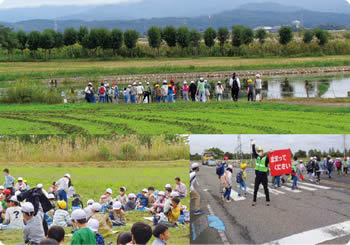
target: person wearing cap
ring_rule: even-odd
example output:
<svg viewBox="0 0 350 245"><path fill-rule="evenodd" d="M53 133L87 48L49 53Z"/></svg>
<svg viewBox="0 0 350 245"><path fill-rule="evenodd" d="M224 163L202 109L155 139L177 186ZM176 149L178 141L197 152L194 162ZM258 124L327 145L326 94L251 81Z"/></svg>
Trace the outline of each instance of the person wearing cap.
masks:
<svg viewBox="0 0 350 245"><path fill-rule="evenodd" d="M136 199L137 205L137 209L142 210L146 208L147 208L148 204L148 199L147 195L148 191L145 187L140 194L139 192L136 197L138 198Z"/></svg>
<svg viewBox="0 0 350 245"><path fill-rule="evenodd" d="M256 206L257 194L258 190L261 183L263 185L266 198L266 205L269 206L270 204L270 199L268 185L268 176L269 164L269 160L268 156L264 154L264 151L262 147L259 147L257 151L256 152L255 146L256 142L254 139L252 142L252 150L253 156L256 160L255 170L256 178L255 176L254 193L252 206Z"/></svg>
<svg viewBox="0 0 350 245"><path fill-rule="evenodd" d="M336 158L335 167L336 165L337 171L338 176L342 175L342 162L341 158Z"/></svg>
<svg viewBox="0 0 350 245"><path fill-rule="evenodd" d="M5 180L4 185L5 188L11 191L11 194L15 193L14 192L13 185L14 187L15 178L10 175L9 173L9 169L5 168L3 171Z"/></svg>
<svg viewBox="0 0 350 245"><path fill-rule="evenodd" d="M168 95L168 87L166 79L165 81L164 79L163 84L161 87L162 97L162 102L165 103L167 99Z"/></svg>
<svg viewBox="0 0 350 245"><path fill-rule="evenodd" d="M348 161L350 160L349 157L347 158L348 157L344 157L343 163L343 167L344 175L347 176L348 174Z"/></svg>
<svg viewBox="0 0 350 245"><path fill-rule="evenodd" d="M218 80L217 85L215 89L215 92L217 97L217 101L222 101L223 98L224 88L221 83L221 81L219 81Z"/></svg>
<svg viewBox="0 0 350 245"><path fill-rule="evenodd" d="M200 208L200 197L199 193L195 190L194 185L196 178L196 173L199 172L199 165L198 163L194 163L191 165L190 182L190 199L194 206L194 215L199 215L203 213L203 212Z"/></svg>
<svg viewBox="0 0 350 245"><path fill-rule="evenodd" d="M168 85L168 98L167 96L168 103L173 103L175 102L174 97L174 86L176 86L172 83Z"/></svg>
<svg viewBox="0 0 350 245"><path fill-rule="evenodd" d="M205 81L204 79L205 87L204 85L205 89L205 93L206 101L210 102L210 92L211 86L206 79Z"/></svg>
<svg viewBox="0 0 350 245"><path fill-rule="evenodd" d="M63 200L65 201L67 205L66 206L66 210L68 210L68 197L67 195L69 191L69 187L71 183L71 177L68 173L63 176L65 177L60 178L56 183L57 188L58 192L58 198L59 200Z"/></svg>
<svg viewBox="0 0 350 245"><path fill-rule="evenodd" d="M95 233L96 239L96 245L105 245L105 241L103 236L98 232L99 226L99 221L95 219L89 219L88 223L87 224L88 228L89 228Z"/></svg>
<svg viewBox="0 0 350 245"><path fill-rule="evenodd" d="M143 99L144 87L142 84L142 82L139 82L137 88L137 102L138 104L142 104L143 101L141 100Z"/></svg>
<svg viewBox="0 0 350 245"><path fill-rule="evenodd" d="M84 91L85 95L85 100L86 98L87 103L92 103L93 101L94 94L94 90L91 82L89 82L87 87L86 87Z"/></svg>
<svg viewBox="0 0 350 245"><path fill-rule="evenodd" d="M194 81L191 81L189 87L189 93L191 97L192 102L195 102L196 100L197 86Z"/></svg>
<svg viewBox="0 0 350 245"><path fill-rule="evenodd" d="M94 203L91 208L92 212L92 214L91 218L99 221L99 233L105 237L112 234L112 228L113 224L111 220L109 219L108 215L101 212L100 211L102 207L101 204L97 203Z"/></svg>
<svg viewBox="0 0 350 245"><path fill-rule="evenodd" d="M92 213L92 212L91 208L94 203L95 202L91 199L90 198L87 202L87 205L84 209L84 210L86 214L87 219L89 219L91 217Z"/></svg>
<svg viewBox="0 0 350 245"><path fill-rule="evenodd" d="M113 92L111 88L110 87L109 83L107 83L105 84L106 90L106 103L113 103Z"/></svg>
<svg viewBox="0 0 350 245"><path fill-rule="evenodd" d="M138 93L137 89L137 85L135 81L132 85L130 92L130 99L132 104L136 104L137 100L137 91Z"/></svg>
<svg viewBox="0 0 350 245"><path fill-rule="evenodd" d="M118 87L116 82L113 83L114 87L113 86L114 90L114 103L117 104L119 103L119 87Z"/></svg>
<svg viewBox="0 0 350 245"><path fill-rule="evenodd" d="M55 217L54 216L54 213L56 210L55 198L54 194L50 193L49 193L47 197L53 208L45 213L51 218Z"/></svg>
<svg viewBox="0 0 350 245"><path fill-rule="evenodd" d="M33 204L29 202L25 202L22 206L21 209L23 217L23 220L25 224L23 231L23 238L26 244L30 243L31 244L39 244L41 240L45 238L45 236L44 229L42 224L43 220L42 212L38 212L35 216L34 213L34 208Z"/></svg>
<svg viewBox="0 0 350 245"><path fill-rule="evenodd" d="M120 191L118 196L115 198L115 202L116 201L122 202L121 203L123 206L126 205L127 201L128 203L128 196L126 194L126 187L120 187Z"/></svg>
<svg viewBox="0 0 350 245"><path fill-rule="evenodd" d="M196 95L198 97L198 101L205 103L206 102L205 89L205 85L203 77L202 79L201 77L198 83Z"/></svg>
<svg viewBox="0 0 350 245"><path fill-rule="evenodd" d="M248 102L254 102L254 95L255 87L254 89L255 84L254 84L252 79L248 79L248 83L247 92Z"/></svg>
<svg viewBox="0 0 350 245"><path fill-rule="evenodd" d="M87 220L85 212L81 209L77 209L72 212L71 217L73 225L74 228L78 230L73 233L71 244L72 245L92 244L96 244L96 236L94 232L87 226Z"/></svg>
<svg viewBox="0 0 350 245"><path fill-rule="evenodd" d="M223 195L223 202L226 198L226 202L231 202L231 197L232 183L232 165L229 165L226 170L223 176L222 175L223 182L223 186L225 189L225 191Z"/></svg>
<svg viewBox="0 0 350 245"><path fill-rule="evenodd" d="M141 101L145 102L146 97L147 99L147 103L151 103L151 102L150 98L152 94L152 90L149 82L146 83L146 88L144 89L143 96L143 100Z"/></svg>
<svg viewBox="0 0 350 245"><path fill-rule="evenodd" d="M247 194L247 189L246 180L247 176L246 169L247 165L246 163L242 163L240 166L241 170L242 182L241 182L239 187L238 196L241 196L242 187L244 187L244 195L246 198Z"/></svg>
<svg viewBox="0 0 350 245"><path fill-rule="evenodd" d="M100 103L105 103L106 101L106 88L104 83L102 81L98 89L99 104Z"/></svg>
<svg viewBox="0 0 350 245"><path fill-rule="evenodd" d="M22 192L27 190L27 187L25 183L23 183L23 178L21 177L20 176L17 180L17 184L16 182L14 189L15 187L15 191L20 191Z"/></svg>
<svg viewBox="0 0 350 245"><path fill-rule="evenodd" d="M159 85L159 83L156 83L154 87L155 89L154 94L155 92L156 103L160 103L161 101L162 95L162 91Z"/></svg>
<svg viewBox="0 0 350 245"><path fill-rule="evenodd" d="M184 81L183 84L182 90L183 96L183 100L184 102L189 101L189 86L187 85L187 81Z"/></svg>
<svg viewBox="0 0 350 245"><path fill-rule="evenodd" d="M185 184L180 181L182 180L178 177L176 177L175 180L176 185L174 190L179 193L180 196L178 197L183 198L187 197L187 188Z"/></svg>
<svg viewBox="0 0 350 245"><path fill-rule="evenodd" d="M19 206L19 202L16 197L17 196L12 196L9 200L9 205L6 210L5 215L5 220L8 225L8 228L13 229L23 229L24 225L23 220L23 215L21 211L21 207Z"/></svg>
<svg viewBox="0 0 350 245"><path fill-rule="evenodd" d="M112 210L109 210L110 214L110 218L115 221L121 222L125 224L126 222L125 213L123 209L122 208L122 204L118 201L117 201L113 203L113 205Z"/></svg>
<svg viewBox="0 0 350 245"><path fill-rule="evenodd" d="M256 100L257 102L258 98L261 103L263 100L262 87L262 83L261 76L260 74L256 74L255 87L255 102ZM258 97L259 94L259 99Z"/></svg>
<svg viewBox="0 0 350 245"><path fill-rule="evenodd" d="M47 197L48 197L48 195L47 191L43 188L43 184L39 183L38 185L37 183L37 188L41 189L42 193Z"/></svg>
<svg viewBox="0 0 350 245"><path fill-rule="evenodd" d="M158 213L163 212L164 206L167 200L165 193L166 192L160 191L159 191L157 196L158 196L157 200L156 201L153 205L151 209L150 210L151 213L154 214Z"/></svg>
<svg viewBox="0 0 350 245"><path fill-rule="evenodd" d="M240 80L236 75L236 73L234 72L230 80L229 84L231 88L232 100L236 102L238 101L239 97L239 92L241 87Z"/></svg>
<svg viewBox="0 0 350 245"><path fill-rule="evenodd" d="M134 193L130 193L128 196L128 201L125 206L124 209L125 207L125 211L131 211L136 209L136 195Z"/></svg>
<svg viewBox="0 0 350 245"><path fill-rule="evenodd" d="M70 216L69 215L68 211L66 211L66 208L67 204L65 201L61 200L62 201L58 201L58 209L55 211L53 219L53 225L59 226L63 227L72 226L72 221Z"/></svg>
<svg viewBox="0 0 350 245"><path fill-rule="evenodd" d="M101 196L99 202L102 206L107 207L113 200L112 196L113 192L112 192L111 188L107 188L104 195Z"/></svg>

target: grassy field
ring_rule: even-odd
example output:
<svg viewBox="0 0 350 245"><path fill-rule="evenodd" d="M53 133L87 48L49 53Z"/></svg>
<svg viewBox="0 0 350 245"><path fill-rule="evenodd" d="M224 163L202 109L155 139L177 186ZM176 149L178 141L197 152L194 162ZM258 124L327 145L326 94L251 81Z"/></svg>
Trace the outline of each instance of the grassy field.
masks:
<svg viewBox="0 0 350 245"><path fill-rule="evenodd" d="M188 166L188 161L171 161L169 162L129 162L127 167L125 163L114 162L113 164L109 163L106 166L102 161L99 165L87 163L82 164L72 163L65 163L60 165L51 163L41 164L30 164L30 166L26 163L0 163L0 168L9 167L12 175L15 177L22 177L27 180L30 186L34 186L39 183L44 184L44 188L48 189L52 182L57 180L69 171L72 177L72 181L77 193L83 196L82 199L85 205L87 200L91 198L97 202L100 196L104 193L105 189L109 187L114 191L113 197L118 195L120 186L127 186L127 193L138 193L144 188L153 185L157 190L164 189L165 184L169 183L174 186L174 177L180 177L184 183L189 183ZM170 228L171 237L168 244L189 244L189 224L182 229ZM119 232L129 231L133 223L141 221L151 224L153 223L142 218L151 216L145 212L130 212L126 214L127 226L113 229ZM6 244L17 244L23 242L21 231L8 231L0 230L0 241ZM106 238L106 242L116 242L118 234ZM189 208L189 198L185 198L181 202ZM66 236L64 244L70 244L71 237ZM66 228L66 234L71 232L71 228Z"/></svg>
<svg viewBox="0 0 350 245"><path fill-rule="evenodd" d="M350 65L350 56L346 55L340 56L306 57L300 58L245 58L219 57L207 58L180 58L138 59L124 59L105 61L97 61L85 59L52 61L46 62L4 62L0 63L0 81L5 81L35 79L41 79L53 77L85 77L94 78L105 75L122 75L164 73L189 72L208 72L232 70L273 69L298 68L315 67L338 66Z"/></svg>
<svg viewBox="0 0 350 245"><path fill-rule="evenodd" d="M240 102L236 104L231 102L211 103L204 104L200 103L185 103L179 102L172 104L116 105L83 104L69 105L14 105L10 106L4 105L0 106L0 134L7 135L40 134L38 135L59 134L101 135L122 134L208 134L280 134L325 134L348 133L350 129L350 107L309 106L278 103L261 103L249 104L245 102Z"/></svg>

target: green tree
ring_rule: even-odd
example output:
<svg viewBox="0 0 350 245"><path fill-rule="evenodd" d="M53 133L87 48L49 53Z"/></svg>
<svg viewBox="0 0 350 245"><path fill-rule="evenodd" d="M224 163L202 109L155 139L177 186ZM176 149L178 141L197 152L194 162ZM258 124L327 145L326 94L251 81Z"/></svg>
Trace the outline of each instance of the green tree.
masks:
<svg viewBox="0 0 350 245"><path fill-rule="evenodd" d="M78 32L73 28L66 28L64 31L63 37L64 43L67 46L73 45L77 42L78 38Z"/></svg>
<svg viewBox="0 0 350 245"><path fill-rule="evenodd" d="M103 52L103 56L105 57L105 50L111 48L111 40L110 31L108 29L104 28L99 28L98 31L98 36L99 40L98 41L99 47L101 47Z"/></svg>
<svg viewBox="0 0 350 245"><path fill-rule="evenodd" d="M256 32L255 36L259 41L262 45L263 43L264 45L265 41L267 34L265 30L263 29L258 29Z"/></svg>
<svg viewBox="0 0 350 245"><path fill-rule="evenodd" d="M131 57L133 57L133 50L136 46L137 41L139 37L139 36L138 32L135 30L126 30L124 33L124 42L126 46L131 52Z"/></svg>
<svg viewBox="0 0 350 245"><path fill-rule="evenodd" d="M236 47L240 47L241 46L243 42L242 41L242 34L244 27L240 25L237 25L232 27L232 46Z"/></svg>
<svg viewBox="0 0 350 245"><path fill-rule="evenodd" d="M247 45L253 42L254 38L254 33L252 29L247 27L243 29L242 34L242 42Z"/></svg>
<svg viewBox="0 0 350 245"><path fill-rule="evenodd" d="M13 32L9 29L2 34L4 34L1 43L1 47L7 50L8 54L8 59L10 60L11 55L14 49L18 47L18 41L16 35L17 34Z"/></svg>
<svg viewBox="0 0 350 245"><path fill-rule="evenodd" d="M61 32L56 31L54 34L54 48L59 49L64 46L63 35Z"/></svg>
<svg viewBox="0 0 350 245"><path fill-rule="evenodd" d="M327 31L319 29L316 29L315 31L315 35L318 40L319 45L322 46L326 45L328 42L329 33Z"/></svg>
<svg viewBox="0 0 350 245"><path fill-rule="evenodd" d="M311 30L306 30L303 35L303 42L305 43L309 43L313 40L314 34L315 33Z"/></svg>
<svg viewBox="0 0 350 245"><path fill-rule="evenodd" d="M285 45L292 41L293 37L293 35L292 28L287 26L283 26L279 29L278 34L279 32L279 40L280 44Z"/></svg>
<svg viewBox="0 0 350 245"><path fill-rule="evenodd" d="M165 41L170 48L175 47L177 42L176 35L177 32L175 27L171 26L166 26L162 32L162 39L165 40Z"/></svg>
<svg viewBox="0 0 350 245"><path fill-rule="evenodd" d="M112 29L111 34L111 47L113 50L114 55L117 56L118 53L117 53L120 49L123 43L123 32L119 29Z"/></svg>
<svg viewBox="0 0 350 245"><path fill-rule="evenodd" d="M210 27L206 29L204 33L204 40L205 44L207 47L212 48L215 44L216 35L216 31L211 27Z"/></svg>
<svg viewBox="0 0 350 245"><path fill-rule="evenodd" d="M221 150L221 149L214 147L211 148L205 151L207 152L214 153L216 157L221 158L223 158L224 154L225 154L224 151Z"/></svg>
<svg viewBox="0 0 350 245"><path fill-rule="evenodd" d="M178 28L176 35L177 42L182 49L182 56L184 56L184 49L188 47L190 44L190 31L187 26L183 26Z"/></svg>
<svg viewBox="0 0 350 245"><path fill-rule="evenodd" d="M21 50L22 54L22 58L24 54L24 50L25 50L27 46L27 42L28 38L26 33L22 30L20 30L17 32L18 48Z"/></svg>
<svg viewBox="0 0 350 245"><path fill-rule="evenodd" d="M85 37L88 36L89 32L87 27L83 26L80 26L78 31L77 34L77 41L80 42L78 43L82 45L82 43Z"/></svg>
<svg viewBox="0 0 350 245"><path fill-rule="evenodd" d="M201 40L201 34L198 30L194 29L192 31L191 29L190 36L190 43L192 47L196 50L195 53L197 56L199 52L199 48Z"/></svg>
<svg viewBox="0 0 350 245"><path fill-rule="evenodd" d="M36 52L40 46L41 33L38 31L34 31L30 33L29 32L28 39L28 46L29 50L31 50L34 54L34 58L36 54Z"/></svg>
<svg viewBox="0 0 350 245"><path fill-rule="evenodd" d="M219 28L218 31L218 39L220 43L221 50L222 56L226 55L224 53L224 46L226 42L229 37L229 32L228 28Z"/></svg>
<svg viewBox="0 0 350 245"><path fill-rule="evenodd" d="M83 41L83 46L88 49L93 50L93 54L95 58L97 54L97 50L99 46L99 30L96 28L94 28L90 30L89 36L84 38Z"/></svg>
<svg viewBox="0 0 350 245"><path fill-rule="evenodd" d="M55 42L55 37L54 39L55 31L51 29L47 29L43 31L40 36L40 48L41 48L45 50L45 59L47 59L47 50L52 50L50 49L54 48Z"/></svg>
<svg viewBox="0 0 350 245"><path fill-rule="evenodd" d="M162 31L159 27L153 26L149 28L147 32L147 35L149 46L157 50L157 54L159 55L159 50L162 40Z"/></svg>

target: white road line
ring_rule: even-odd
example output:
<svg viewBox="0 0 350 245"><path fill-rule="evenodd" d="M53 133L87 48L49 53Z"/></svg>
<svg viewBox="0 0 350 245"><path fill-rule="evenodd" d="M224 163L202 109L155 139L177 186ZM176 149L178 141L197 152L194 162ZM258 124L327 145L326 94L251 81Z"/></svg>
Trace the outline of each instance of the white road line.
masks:
<svg viewBox="0 0 350 245"><path fill-rule="evenodd" d="M234 191L236 190L231 190L231 198L235 201L241 201L247 199L243 196L238 196L238 192Z"/></svg>
<svg viewBox="0 0 350 245"><path fill-rule="evenodd" d="M276 195L283 194L285 194L285 192L280 191L273 188L274 187L269 187L269 192ZM254 186L253 182L251 185L252 186Z"/></svg>
<svg viewBox="0 0 350 245"><path fill-rule="evenodd" d="M229 244L228 239L225 233L226 232L220 231L222 230L217 230L224 245L229 245L230 243ZM209 211L210 215L215 216L215 215L210 205L208 203L207 207Z"/></svg>
<svg viewBox="0 0 350 245"><path fill-rule="evenodd" d="M282 189L290 192L299 193L303 191L298 190L294 189L296 190L292 190L292 189L282 185L280 188L282 188Z"/></svg>
<svg viewBox="0 0 350 245"><path fill-rule="evenodd" d="M297 187L300 189L302 189L310 191L316 191L317 189L304 186L298 185L297 183ZM287 186L292 187L292 184L288 184L290 183L286 184Z"/></svg>
<svg viewBox="0 0 350 245"><path fill-rule="evenodd" d="M254 195L254 189L252 189L248 187L247 188L247 192L250 194ZM263 194L258 191L257 194L257 198L264 197L265 197L265 194ZM237 187L239 188L239 184Z"/></svg>
<svg viewBox="0 0 350 245"><path fill-rule="evenodd" d="M315 229L296 234L277 240L265 244L293 245L291 244L317 244L338 238L346 236L350 234L350 221L340 223L336 224Z"/></svg>
<svg viewBox="0 0 350 245"><path fill-rule="evenodd" d="M300 183L300 185L304 185L311 186L317 188L328 190L332 188L330 187L324 186L313 184L302 182L298 182L298 186Z"/></svg>

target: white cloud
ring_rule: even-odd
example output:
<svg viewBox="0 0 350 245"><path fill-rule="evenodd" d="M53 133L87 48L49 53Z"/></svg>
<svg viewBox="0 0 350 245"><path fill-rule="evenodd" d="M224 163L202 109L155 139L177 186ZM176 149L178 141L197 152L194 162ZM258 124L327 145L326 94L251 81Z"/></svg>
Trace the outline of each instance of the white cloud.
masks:
<svg viewBox="0 0 350 245"><path fill-rule="evenodd" d="M0 8L13 8L32 7L36 7L44 5L62 6L63 5L77 5L81 6L88 5L95 5L112 4L126 2L131 2L135 0L0 0Z"/></svg>

